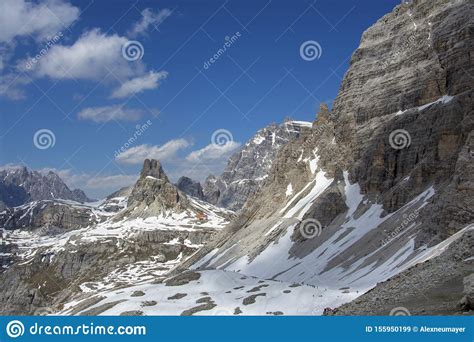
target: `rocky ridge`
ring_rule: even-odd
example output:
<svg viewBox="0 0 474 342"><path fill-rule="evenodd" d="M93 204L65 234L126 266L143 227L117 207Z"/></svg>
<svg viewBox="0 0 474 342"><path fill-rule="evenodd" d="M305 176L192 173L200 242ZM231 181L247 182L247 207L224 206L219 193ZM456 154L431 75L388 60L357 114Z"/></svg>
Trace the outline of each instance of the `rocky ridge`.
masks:
<svg viewBox="0 0 474 342"><path fill-rule="evenodd" d="M0 202L3 202L5 206L14 207L33 201L57 199L71 200L79 202L91 202L92 200L87 197L83 191L78 189L70 190L57 174L51 171L44 174L38 171L33 171L29 170L25 167L8 167L0 170Z"/></svg>

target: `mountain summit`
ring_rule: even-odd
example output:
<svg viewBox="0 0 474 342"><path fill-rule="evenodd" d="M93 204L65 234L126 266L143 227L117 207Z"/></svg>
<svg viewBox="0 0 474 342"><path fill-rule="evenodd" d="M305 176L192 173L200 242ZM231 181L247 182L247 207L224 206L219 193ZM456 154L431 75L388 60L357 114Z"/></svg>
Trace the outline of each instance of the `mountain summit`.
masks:
<svg viewBox="0 0 474 342"><path fill-rule="evenodd" d="M155 215L165 215L171 211L176 212L181 212L189 207L189 202L185 194L178 190L178 188L170 182L159 161L152 159L145 159L140 177L135 184L128 199L127 211L123 215L130 215L134 217L146 215L146 216Z"/></svg>
<svg viewBox="0 0 474 342"><path fill-rule="evenodd" d="M72 200L79 202L92 202L82 190L77 189L71 190L55 172L49 171L45 174L38 171L29 170L28 168L22 166L20 167L11 167L0 170L0 205L2 202L7 206L12 207L21 205L32 201L56 199Z"/></svg>

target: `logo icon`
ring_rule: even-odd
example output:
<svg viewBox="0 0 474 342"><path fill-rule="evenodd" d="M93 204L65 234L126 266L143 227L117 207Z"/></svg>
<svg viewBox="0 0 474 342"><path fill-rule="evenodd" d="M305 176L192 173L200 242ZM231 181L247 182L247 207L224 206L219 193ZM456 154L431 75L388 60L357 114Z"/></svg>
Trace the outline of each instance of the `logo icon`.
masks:
<svg viewBox="0 0 474 342"><path fill-rule="evenodd" d="M403 307L396 307L391 310L389 315L392 316L411 316L411 314L409 310L407 308Z"/></svg>
<svg viewBox="0 0 474 342"><path fill-rule="evenodd" d="M300 55L303 60L308 61L314 61L315 59L319 59L322 55L322 49L321 45L317 42L313 40L309 40L301 44L300 49Z"/></svg>
<svg viewBox="0 0 474 342"><path fill-rule="evenodd" d="M12 338L16 338L23 335L25 330L23 323L17 320L13 320L8 323L6 327L6 332L8 336Z"/></svg>
<svg viewBox="0 0 474 342"><path fill-rule="evenodd" d="M310 218L301 222L301 224L299 228L301 235L306 239L311 239L322 234L322 225L319 221L315 219Z"/></svg>
<svg viewBox="0 0 474 342"><path fill-rule="evenodd" d="M127 41L122 47L122 57L128 61L136 61L142 58L144 54L144 48L142 44L138 41L134 40L130 40L132 41Z"/></svg>
<svg viewBox="0 0 474 342"><path fill-rule="evenodd" d="M227 145L228 143L232 143L234 141L232 133L228 130L224 129L218 129L212 134L211 141L212 144L218 147L223 147Z"/></svg>
<svg viewBox="0 0 474 342"><path fill-rule="evenodd" d="M393 131L392 131L389 136L389 143L392 148L398 150L400 150L410 146L411 144L411 137L408 131L407 131L403 129L398 129Z"/></svg>
<svg viewBox="0 0 474 342"><path fill-rule="evenodd" d="M34 145L39 149L44 150L55 146L56 138L54 132L48 129L40 129L34 134L33 141Z"/></svg>

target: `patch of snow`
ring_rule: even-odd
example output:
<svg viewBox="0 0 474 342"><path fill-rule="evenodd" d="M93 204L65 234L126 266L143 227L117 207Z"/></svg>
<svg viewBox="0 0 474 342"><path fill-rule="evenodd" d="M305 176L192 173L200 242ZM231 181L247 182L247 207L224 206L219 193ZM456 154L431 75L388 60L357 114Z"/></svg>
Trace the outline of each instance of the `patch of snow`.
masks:
<svg viewBox="0 0 474 342"><path fill-rule="evenodd" d="M298 126L306 127L311 128L312 126L312 122L304 121L291 121L291 124Z"/></svg>
<svg viewBox="0 0 474 342"><path fill-rule="evenodd" d="M434 101L433 102L420 106L413 108L419 111L422 111L427 108L433 105L443 103L441 104L446 104L450 102L454 98L453 96L445 95ZM400 110L394 114L397 115L401 115L412 109L407 109L405 110Z"/></svg>
<svg viewBox="0 0 474 342"><path fill-rule="evenodd" d="M347 217L351 217L357 209L359 205L363 200L363 196L361 192L360 186L356 183L351 185L348 176L348 172L344 170L343 174L345 183L345 200L346 204L349 209L348 210Z"/></svg>

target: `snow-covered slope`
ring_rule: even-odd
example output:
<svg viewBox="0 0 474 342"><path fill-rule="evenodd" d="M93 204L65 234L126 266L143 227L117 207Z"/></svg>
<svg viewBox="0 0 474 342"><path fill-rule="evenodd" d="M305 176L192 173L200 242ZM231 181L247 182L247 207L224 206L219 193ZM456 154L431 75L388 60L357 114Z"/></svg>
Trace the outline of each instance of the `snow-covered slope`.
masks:
<svg viewBox="0 0 474 342"><path fill-rule="evenodd" d="M330 178L322 171L318 169L317 158L307 161L308 167L313 170L310 181L295 195L287 199L271 218L271 224L259 220L231 236L217 249L211 251L192 267L199 269L214 268L239 272L248 276L285 281L292 281L335 289L346 288L352 291L365 291L413 264L413 260L421 258L429 249L425 246L415 247L414 239L417 224L414 218L435 194L435 190L431 186L397 211L389 214L385 212L381 204L369 201L361 192L357 183L351 184L345 171L341 180ZM327 225L323 225L309 214L311 209L332 188L339 188L345 201L346 209ZM396 233L392 239L385 239L392 231Z"/></svg>
<svg viewBox="0 0 474 342"><path fill-rule="evenodd" d="M227 315L320 315L327 306L337 303L341 304L355 298L354 294L348 293L342 289L336 290L271 280L263 280L252 277L244 276L239 273L215 270L196 272L189 272L170 279L165 279L160 283L149 281L140 283L124 289L116 289L97 292L94 296L90 296L67 303L59 314L72 315Z"/></svg>

